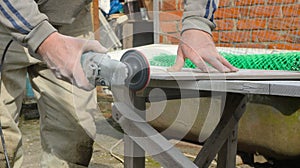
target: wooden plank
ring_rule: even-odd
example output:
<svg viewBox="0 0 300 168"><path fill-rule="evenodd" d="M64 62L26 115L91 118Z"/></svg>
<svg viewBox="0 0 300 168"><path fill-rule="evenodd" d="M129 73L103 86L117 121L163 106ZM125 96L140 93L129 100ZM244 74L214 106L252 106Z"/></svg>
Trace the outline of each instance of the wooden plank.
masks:
<svg viewBox="0 0 300 168"><path fill-rule="evenodd" d="M273 81L275 82L270 82L270 94L272 95L289 96L296 97L300 97L300 81Z"/></svg>
<svg viewBox="0 0 300 168"><path fill-rule="evenodd" d="M99 41L100 41L100 32L99 30L100 26L99 13L99 1L97 0L93 0L92 5L92 18L93 24L94 38Z"/></svg>
<svg viewBox="0 0 300 168"><path fill-rule="evenodd" d="M207 91L224 92L243 93L260 94L264 94L269 95L270 93L270 84L268 83L259 83L251 81L233 80L204 80L194 81L188 80L186 81L182 80L178 81L164 80L154 80L152 79L147 87L152 88L167 88L180 89L184 94L184 89L189 90L198 90Z"/></svg>
<svg viewBox="0 0 300 168"><path fill-rule="evenodd" d="M253 70L241 69L237 72L227 73L211 72L213 73L205 73L199 70L195 69L183 69L182 71L178 72L168 72L166 67L161 67L151 66L151 79L168 80L221 80L242 80L240 79L247 80L258 80L256 79L262 80L266 79L270 80L283 79L300 79L300 72L289 71L269 70Z"/></svg>

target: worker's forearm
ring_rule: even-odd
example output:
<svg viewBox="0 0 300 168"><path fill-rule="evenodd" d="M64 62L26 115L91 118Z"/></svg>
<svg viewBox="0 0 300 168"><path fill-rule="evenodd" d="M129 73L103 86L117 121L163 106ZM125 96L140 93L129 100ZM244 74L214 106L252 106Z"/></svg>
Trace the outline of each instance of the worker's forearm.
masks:
<svg viewBox="0 0 300 168"><path fill-rule="evenodd" d="M11 33L12 37L19 42L24 46L29 48L31 51L35 52L41 43L51 34L57 30L48 22L47 16L39 12L38 7L34 0L24 0L21 2L18 0L2 0L0 3L0 23L4 25L7 29L9 33Z"/></svg>
<svg viewBox="0 0 300 168"><path fill-rule="evenodd" d="M197 29L202 30L211 34L211 32L216 26L214 22L213 21L213 15L216 10L217 9L219 0L186 0L184 5L184 11L182 23L183 25L182 32L189 29Z"/></svg>

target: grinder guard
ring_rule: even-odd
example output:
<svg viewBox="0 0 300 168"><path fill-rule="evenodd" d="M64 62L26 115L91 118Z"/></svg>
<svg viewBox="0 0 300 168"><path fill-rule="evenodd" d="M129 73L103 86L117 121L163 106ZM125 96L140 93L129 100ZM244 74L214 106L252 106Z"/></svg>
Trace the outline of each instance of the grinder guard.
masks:
<svg viewBox="0 0 300 168"><path fill-rule="evenodd" d="M120 60L122 63L126 64L128 69L129 73L128 77L125 82L126 84L131 90L136 91L144 89L148 84L150 80L150 66L148 61L144 55L140 52L136 50L127 50L122 56Z"/></svg>

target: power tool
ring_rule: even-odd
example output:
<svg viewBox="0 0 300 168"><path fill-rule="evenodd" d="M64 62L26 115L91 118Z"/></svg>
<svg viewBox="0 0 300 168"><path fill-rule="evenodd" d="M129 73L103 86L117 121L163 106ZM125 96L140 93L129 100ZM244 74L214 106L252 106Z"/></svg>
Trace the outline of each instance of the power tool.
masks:
<svg viewBox="0 0 300 168"><path fill-rule="evenodd" d="M121 57L120 61L113 59L107 54L91 52L84 53L81 58L81 62L83 70L86 76L90 83L94 86L107 86L110 88L113 86L124 86L128 87L132 91L137 91L141 90L146 87L149 82L150 78L150 66L148 61L144 55L140 51L132 49L125 52Z"/></svg>

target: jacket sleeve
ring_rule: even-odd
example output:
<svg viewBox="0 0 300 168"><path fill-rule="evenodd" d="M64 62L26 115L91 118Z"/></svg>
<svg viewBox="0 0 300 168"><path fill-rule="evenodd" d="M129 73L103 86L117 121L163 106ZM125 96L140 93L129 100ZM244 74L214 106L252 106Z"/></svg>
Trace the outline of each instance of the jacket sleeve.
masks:
<svg viewBox="0 0 300 168"><path fill-rule="evenodd" d="M35 52L42 42L51 34L57 30L48 22L47 16L39 12L38 7L34 0L22 0L22 3L18 0L0 0L0 22L7 30L11 34L14 39L27 48L32 51Z"/></svg>
<svg viewBox="0 0 300 168"><path fill-rule="evenodd" d="M202 30L211 34L211 32L216 26L213 20L214 16L214 12L217 10L219 0L185 0L184 3L184 10L182 22L183 29L182 27L182 32L189 29L197 29Z"/></svg>

